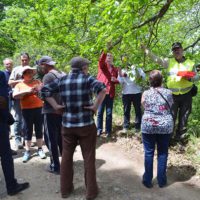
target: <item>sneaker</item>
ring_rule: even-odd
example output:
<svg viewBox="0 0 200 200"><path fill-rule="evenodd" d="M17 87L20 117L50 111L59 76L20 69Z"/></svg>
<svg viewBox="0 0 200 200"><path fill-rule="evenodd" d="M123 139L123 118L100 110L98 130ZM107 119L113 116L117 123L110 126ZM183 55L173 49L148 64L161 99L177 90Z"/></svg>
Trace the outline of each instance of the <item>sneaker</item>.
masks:
<svg viewBox="0 0 200 200"><path fill-rule="evenodd" d="M24 182L26 183L17 183L15 187L16 188L13 188L12 190L8 190L7 192L9 196L10 195L11 196L16 194L26 189L30 186L28 182Z"/></svg>
<svg viewBox="0 0 200 200"><path fill-rule="evenodd" d="M16 141L15 139L15 144L17 151L19 149L23 149L23 145L21 141L18 139Z"/></svg>
<svg viewBox="0 0 200 200"><path fill-rule="evenodd" d="M106 138L111 138L111 133L106 133Z"/></svg>
<svg viewBox="0 0 200 200"><path fill-rule="evenodd" d="M60 170L56 170L52 168L54 167L51 166L51 164L47 166L46 171L53 174L58 175L60 174Z"/></svg>
<svg viewBox="0 0 200 200"><path fill-rule="evenodd" d="M31 156L30 155L30 151L25 151L24 154L23 159L23 163L25 163L29 160Z"/></svg>
<svg viewBox="0 0 200 200"><path fill-rule="evenodd" d="M17 151L16 151L12 149L11 148L11 152L12 156L13 156L17 155Z"/></svg>
<svg viewBox="0 0 200 200"><path fill-rule="evenodd" d="M37 151L39 157L42 159L45 159L46 158L46 154L44 153L43 149L38 149L38 153Z"/></svg>
<svg viewBox="0 0 200 200"><path fill-rule="evenodd" d="M140 128L135 128L135 133L140 133Z"/></svg>
<svg viewBox="0 0 200 200"><path fill-rule="evenodd" d="M124 128L119 132L123 134L124 132L124 134L128 132L128 128Z"/></svg>
<svg viewBox="0 0 200 200"><path fill-rule="evenodd" d="M97 136L100 137L102 133L103 132L97 131Z"/></svg>

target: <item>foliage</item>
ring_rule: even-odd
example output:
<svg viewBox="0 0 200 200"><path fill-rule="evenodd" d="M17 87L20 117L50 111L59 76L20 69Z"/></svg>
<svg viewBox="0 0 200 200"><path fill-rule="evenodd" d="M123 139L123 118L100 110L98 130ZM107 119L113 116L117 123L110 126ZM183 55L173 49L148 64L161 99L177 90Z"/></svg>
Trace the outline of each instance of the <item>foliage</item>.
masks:
<svg viewBox="0 0 200 200"><path fill-rule="evenodd" d="M73 56L80 55L89 58L92 62L90 69L91 73L95 75L97 72L97 64L98 58L102 49L107 49L107 43L111 44L111 50L115 58L114 62L118 66L122 65L119 57L125 53L129 58L128 62L137 66L143 66L146 71L160 67L144 56L140 48L142 43L147 45L156 54L165 57L171 57L171 45L174 41L178 41L182 42L185 48L187 57L192 57L196 62L200 62L200 53L199 49L200 33L200 7L199 0L193 0L189 1L185 0L180 1L176 0L112 0L108 1L104 0L26 0L2 0L0 3L0 9L1 13L0 18L0 56L1 60L6 57L12 57L17 66L20 52L28 52L32 58L32 65L42 55L48 55L53 57L57 62L57 66L64 71L68 70L68 62ZM195 126L198 137L199 135L199 109L195 107L199 104L199 97L196 97L193 112L190 119L189 126L192 133ZM118 94L120 94L120 87L118 87Z"/></svg>
<svg viewBox="0 0 200 200"><path fill-rule="evenodd" d="M41 55L47 54L53 56L58 62L60 68L66 66L70 58L76 55L81 55L90 58L93 62L92 70L95 74L95 68L97 60L101 50L105 48L107 43L111 42L113 47L112 51L116 58L125 53L129 56L129 62L139 64L144 64L147 69L154 66L149 60L145 58L140 48L141 42L145 43L160 55L169 56L169 51L172 41L181 40L186 47L198 39L199 33L199 12L200 6L197 0L193 0L189 3L185 0L180 3L172 0L163 1L157 0L117 0L104 1L100 0L93 1L87 0L40 0L36 1L32 0L28 1L23 0L21 1L4 1L5 5L4 9L5 17L0 21L1 31L3 36L0 41L1 45L5 50L1 50L1 58L5 55L17 57L20 51L28 51L32 56L34 60ZM199 56L198 44L192 48L188 49L188 54L197 57ZM162 9L168 3L169 7L165 13ZM121 64L117 59L116 64Z"/></svg>

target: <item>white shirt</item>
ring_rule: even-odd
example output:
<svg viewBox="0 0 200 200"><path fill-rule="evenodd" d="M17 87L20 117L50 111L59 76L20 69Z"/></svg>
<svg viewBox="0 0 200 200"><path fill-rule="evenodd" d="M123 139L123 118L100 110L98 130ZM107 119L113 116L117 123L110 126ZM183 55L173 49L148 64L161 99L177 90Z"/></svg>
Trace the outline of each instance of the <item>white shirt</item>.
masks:
<svg viewBox="0 0 200 200"><path fill-rule="evenodd" d="M127 76L126 77L122 77L118 76L118 80L122 86L122 94L134 94L141 93L142 91L142 87L137 84L136 81L138 75L144 80L146 75L145 75L144 71L140 68L137 68L133 65L132 65L130 70L124 69L122 70L122 74L127 74ZM136 71L137 69L137 73Z"/></svg>

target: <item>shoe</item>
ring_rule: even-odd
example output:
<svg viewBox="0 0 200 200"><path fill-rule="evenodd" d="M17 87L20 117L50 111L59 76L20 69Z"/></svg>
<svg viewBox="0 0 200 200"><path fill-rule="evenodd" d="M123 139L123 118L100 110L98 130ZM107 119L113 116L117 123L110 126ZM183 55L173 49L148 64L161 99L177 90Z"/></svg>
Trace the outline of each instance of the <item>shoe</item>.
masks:
<svg viewBox="0 0 200 200"><path fill-rule="evenodd" d="M15 142L16 149L18 150L19 149L23 149L23 145L21 141L20 141L18 138Z"/></svg>
<svg viewBox="0 0 200 200"><path fill-rule="evenodd" d="M139 133L140 131L140 129L139 128L135 128L135 133Z"/></svg>
<svg viewBox="0 0 200 200"><path fill-rule="evenodd" d="M167 185L167 183L163 184L159 184L159 187L162 188L166 187Z"/></svg>
<svg viewBox="0 0 200 200"><path fill-rule="evenodd" d="M111 138L111 133L106 132L105 135L106 133L106 138Z"/></svg>
<svg viewBox="0 0 200 200"><path fill-rule="evenodd" d="M93 200L97 197L98 193L96 196L92 197L86 197L86 200Z"/></svg>
<svg viewBox="0 0 200 200"><path fill-rule="evenodd" d="M23 163L25 163L29 160L31 156L30 155L30 151L25 151L24 154L23 159Z"/></svg>
<svg viewBox="0 0 200 200"><path fill-rule="evenodd" d="M31 142L31 147L35 147L37 145L33 142Z"/></svg>
<svg viewBox="0 0 200 200"><path fill-rule="evenodd" d="M152 189L153 185L152 183L146 183L143 179L142 183L145 187L150 189L151 187Z"/></svg>
<svg viewBox="0 0 200 200"><path fill-rule="evenodd" d="M48 165L46 169L47 172L57 175L60 175L60 170L56 170L51 167L51 165Z"/></svg>
<svg viewBox="0 0 200 200"><path fill-rule="evenodd" d="M17 151L16 151L12 149L11 148L11 152L12 156L13 156L17 155Z"/></svg>
<svg viewBox="0 0 200 200"><path fill-rule="evenodd" d="M71 190L67 193L65 194L61 194L61 197L64 198L68 198L74 191L74 186L72 186Z"/></svg>
<svg viewBox="0 0 200 200"><path fill-rule="evenodd" d="M97 136L100 137L102 133L103 132L97 131Z"/></svg>
<svg viewBox="0 0 200 200"><path fill-rule="evenodd" d="M43 149L38 149L38 153L37 151L39 157L42 159L45 159L46 158L46 154L44 153Z"/></svg>
<svg viewBox="0 0 200 200"><path fill-rule="evenodd" d="M28 188L30 187L28 186L30 186L28 182L24 182L26 183L17 183L14 189L10 190L7 191L8 195L10 195L11 196L16 194Z"/></svg>
<svg viewBox="0 0 200 200"><path fill-rule="evenodd" d="M128 132L128 129L126 128L124 128L119 132L123 134L124 132L124 134Z"/></svg>

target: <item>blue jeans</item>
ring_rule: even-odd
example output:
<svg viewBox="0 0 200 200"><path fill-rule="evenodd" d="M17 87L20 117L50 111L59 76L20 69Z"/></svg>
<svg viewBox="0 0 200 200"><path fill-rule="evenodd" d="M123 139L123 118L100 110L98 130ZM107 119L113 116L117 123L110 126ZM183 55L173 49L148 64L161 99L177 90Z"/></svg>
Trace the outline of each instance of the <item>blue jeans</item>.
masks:
<svg viewBox="0 0 200 200"><path fill-rule="evenodd" d="M130 124L130 118L131 106L132 102L135 110L135 127L136 129L140 129L141 123L142 114L141 107L141 93L137 93L139 94L126 94L122 96L123 105L124 109L124 123L123 127L125 128L129 128Z"/></svg>
<svg viewBox="0 0 200 200"><path fill-rule="evenodd" d="M168 153L168 149L170 137L172 135L168 134L144 134L143 132L142 136L145 154L145 159L144 163L145 171L143 177L143 181L148 185L150 185L152 181L153 175L153 160L154 156L155 146L157 143L157 159L158 163L157 168L157 178L159 186L161 187L165 185L166 185L167 181L166 173L167 163Z"/></svg>
<svg viewBox="0 0 200 200"><path fill-rule="evenodd" d="M103 129L103 118L104 110L106 107L106 132L107 134L111 134L112 128L112 117L113 103L114 99L112 98L107 94L104 99L101 105L100 105L98 109L97 120L97 131L98 133L102 133Z"/></svg>
<svg viewBox="0 0 200 200"><path fill-rule="evenodd" d="M14 114L14 120L15 118L14 126L14 130L15 140L19 140L21 141L22 134L23 130L22 132L23 123L22 114L20 104L20 100L14 100L13 106Z"/></svg>

